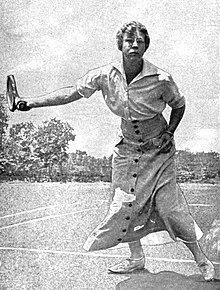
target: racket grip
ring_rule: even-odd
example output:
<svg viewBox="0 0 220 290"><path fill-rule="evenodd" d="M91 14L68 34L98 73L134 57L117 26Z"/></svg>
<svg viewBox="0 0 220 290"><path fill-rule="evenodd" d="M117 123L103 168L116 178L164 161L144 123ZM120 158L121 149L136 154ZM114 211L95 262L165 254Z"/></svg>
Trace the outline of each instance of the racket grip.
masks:
<svg viewBox="0 0 220 290"><path fill-rule="evenodd" d="M27 111L31 109L30 106L29 108L26 101L21 101L23 100L19 101L18 101L17 105L16 103L17 110L23 111Z"/></svg>

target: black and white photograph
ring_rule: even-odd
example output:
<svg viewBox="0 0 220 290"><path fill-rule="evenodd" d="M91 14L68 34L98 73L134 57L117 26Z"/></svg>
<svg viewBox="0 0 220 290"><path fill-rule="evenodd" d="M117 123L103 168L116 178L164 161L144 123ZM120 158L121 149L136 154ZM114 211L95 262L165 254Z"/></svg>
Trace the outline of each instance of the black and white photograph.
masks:
<svg viewBox="0 0 220 290"><path fill-rule="evenodd" d="M63 0L5 0L0 3L0 60L1 64L0 77L0 290L220 290L220 72L219 68L220 56L220 3L216 0L176 0L141 0L77 1Z"/></svg>

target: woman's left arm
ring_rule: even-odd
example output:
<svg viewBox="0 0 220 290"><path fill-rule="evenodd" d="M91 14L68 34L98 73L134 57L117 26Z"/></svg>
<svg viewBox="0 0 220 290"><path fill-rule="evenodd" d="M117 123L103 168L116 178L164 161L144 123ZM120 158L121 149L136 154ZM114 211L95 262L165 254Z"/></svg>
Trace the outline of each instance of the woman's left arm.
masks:
<svg viewBox="0 0 220 290"><path fill-rule="evenodd" d="M169 152L172 146L172 141L174 133L180 122L184 114L185 110L185 105L179 108L173 109L172 109L169 122L168 127L164 132L161 137L162 141L161 149L160 151L161 153L165 153Z"/></svg>
<svg viewBox="0 0 220 290"><path fill-rule="evenodd" d="M181 107L176 109L172 109L170 117L169 125L168 126L167 131L172 133L173 135L180 122L184 114L185 110L185 105Z"/></svg>

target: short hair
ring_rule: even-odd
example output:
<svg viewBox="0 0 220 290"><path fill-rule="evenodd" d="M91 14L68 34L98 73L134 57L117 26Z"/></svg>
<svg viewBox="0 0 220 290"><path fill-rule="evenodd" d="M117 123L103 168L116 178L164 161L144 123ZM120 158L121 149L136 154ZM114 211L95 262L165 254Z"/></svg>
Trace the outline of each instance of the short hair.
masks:
<svg viewBox="0 0 220 290"><path fill-rule="evenodd" d="M123 37L124 33L134 31L138 29L141 32L145 35L145 52L148 48L150 43L150 38L147 30L145 26L139 22L135 21L131 21L124 24L118 31L116 35L116 39L118 48L121 52L122 50Z"/></svg>

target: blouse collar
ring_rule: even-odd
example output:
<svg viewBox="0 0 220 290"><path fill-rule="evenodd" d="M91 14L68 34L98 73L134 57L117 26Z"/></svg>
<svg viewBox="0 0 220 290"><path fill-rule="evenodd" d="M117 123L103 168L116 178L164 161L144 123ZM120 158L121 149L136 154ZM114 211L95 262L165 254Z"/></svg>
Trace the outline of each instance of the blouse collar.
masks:
<svg viewBox="0 0 220 290"><path fill-rule="evenodd" d="M156 75L157 75L161 74L161 70L157 67L145 59L143 57L143 66L142 70L138 76L141 77ZM117 69L124 75L124 70L122 61L119 61L111 64Z"/></svg>

